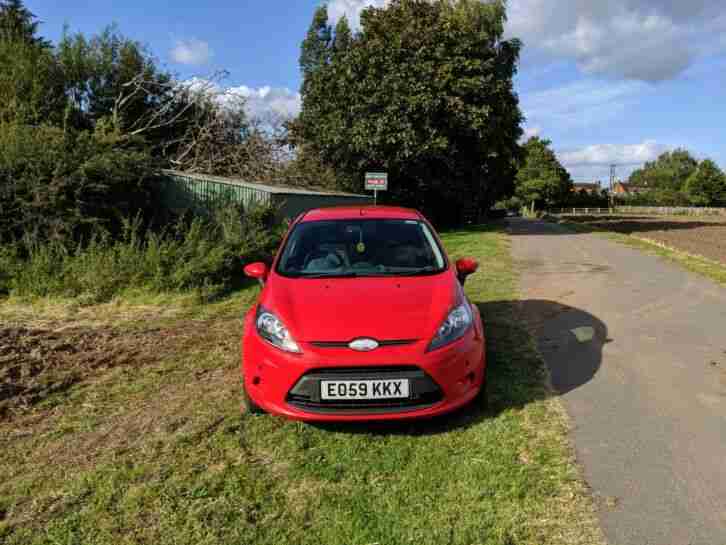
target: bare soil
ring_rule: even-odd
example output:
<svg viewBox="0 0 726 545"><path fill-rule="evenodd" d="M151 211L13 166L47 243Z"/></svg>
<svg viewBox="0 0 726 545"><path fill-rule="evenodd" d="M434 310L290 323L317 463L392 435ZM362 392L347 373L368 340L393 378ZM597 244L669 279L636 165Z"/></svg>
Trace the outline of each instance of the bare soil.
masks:
<svg viewBox="0 0 726 545"><path fill-rule="evenodd" d="M568 216L567 220L600 229L646 238L690 254L697 255L726 264L726 221L720 218L712 220L700 218L678 218L618 216L597 217L593 216Z"/></svg>
<svg viewBox="0 0 726 545"><path fill-rule="evenodd" d="M141 366L156 362L167 353L172 343L168 341L180 335L178 330L123 331L108 327L92 328L72 326L61 326L57 328L37 329L26 327L0 327L0 420L9 418L14 414L30 408L57 394L63 393L80 382L88 381L113 368L121 366Z"/></svg>

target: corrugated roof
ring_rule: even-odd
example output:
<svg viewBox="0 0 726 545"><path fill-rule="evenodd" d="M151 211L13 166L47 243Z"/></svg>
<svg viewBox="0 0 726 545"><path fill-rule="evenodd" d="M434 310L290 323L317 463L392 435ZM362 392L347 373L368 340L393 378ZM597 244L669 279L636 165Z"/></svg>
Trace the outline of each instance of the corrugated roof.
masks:
<svg viewBox="0 0 726 545"><path fill-rule="evenodd" d="M204 174L193 173L171 170L163 170L165 174L182 176L194 179L212 181L223 184L244 187L265 192L272 194L285 195L337 196L342 196L352 198L370 199L373 196L342 192L319 190L311 190L293 187L278 185L272 185L253 182L249 182L237 179Z"/></svg>

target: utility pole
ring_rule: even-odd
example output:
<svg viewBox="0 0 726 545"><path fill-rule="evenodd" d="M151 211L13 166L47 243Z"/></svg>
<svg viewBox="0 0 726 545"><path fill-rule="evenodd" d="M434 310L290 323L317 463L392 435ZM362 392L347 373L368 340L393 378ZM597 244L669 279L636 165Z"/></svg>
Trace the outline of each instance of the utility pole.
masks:
<svg viewBox="0 0 726 545"><path fill-rule="evenodd" d="M610 186L609 191L610 205L611 211L614 207L614 201L615 203L614 194L614 188L616 181L616 171L617 165L613 163L614 164L610 164Z"/></svg>

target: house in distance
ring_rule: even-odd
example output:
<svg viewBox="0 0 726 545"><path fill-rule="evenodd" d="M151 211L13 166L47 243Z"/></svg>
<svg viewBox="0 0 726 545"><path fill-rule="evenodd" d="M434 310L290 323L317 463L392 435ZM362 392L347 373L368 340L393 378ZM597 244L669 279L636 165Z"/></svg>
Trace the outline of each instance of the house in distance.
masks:
<svg viewBox="0 0 726 545"><path fill-rule="evenodd" d="M577 182L573 183L572 192L579 193L584 192L588 194L599 194L603 188L599 181L593 182Z"/></svg>
<svg viewBox="0 0 726 545"><path fill-rule="evenodd" d="M633 196L644 193L648 192L650 188L646 186L636 186L630 183L626 183L621 181L616 181L613 187L613 193L618 196L625 197Z"/></svg>

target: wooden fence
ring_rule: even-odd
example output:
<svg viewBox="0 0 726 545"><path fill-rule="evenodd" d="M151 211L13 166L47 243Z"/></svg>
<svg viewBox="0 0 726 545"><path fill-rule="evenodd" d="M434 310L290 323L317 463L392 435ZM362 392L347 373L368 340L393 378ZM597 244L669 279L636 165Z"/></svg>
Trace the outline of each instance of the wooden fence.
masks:
<svg viewBox="0 0 726 545"><path fill-rule="evenodd" d="M726 208L696 207L665 207L643 206L619 206L610 208L562 208L550 210L550 213L558 215L654 215L673 216L677 215L686 216L716 216L721 215L726 216Z"/></svg>
<svg viewBox="0 0 726 545"><path fill-rule="evenodd" d="M634 214L672 215L700 216L719 215L726 215L726 208L702 207L666 207L644 206L620 206L616 208L617 213Z"/></svg>

